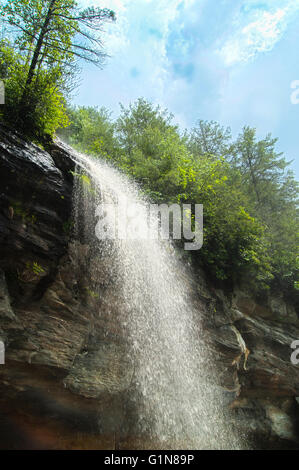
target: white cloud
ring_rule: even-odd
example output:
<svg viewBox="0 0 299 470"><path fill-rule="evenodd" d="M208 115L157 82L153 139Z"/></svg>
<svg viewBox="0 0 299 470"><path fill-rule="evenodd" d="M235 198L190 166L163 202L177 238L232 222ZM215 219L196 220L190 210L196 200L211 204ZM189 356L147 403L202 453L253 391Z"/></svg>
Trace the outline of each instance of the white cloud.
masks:
<svg viewBox="0 0 299 470"><path fill-rule="evenodd" d="M165 99L171 81L170 72L170 63L167 48L171 26L178 16L183 14L196 0L82 0L85 6L95 4L99 6L113 9L116 13L117 19L116 23L105 25L105 33L102 38L105 49L110 56L103 72L89 68L83 71L83 86L80 93L79 102L83 102L91 99L91 89L93 100L110 107L116 112L120 101L125 104L142 96L154 102L167 106Z"/></svg>
<svg viewBox="0 0 299 470"><path fill-rule="evenodd" d="M127 33L128 29L127 8L128 3L129 5L129 0L105 0L104 2L101 0L81 0L80 3L81 7L95 6L103 8L108 8L116 12L117 18L117 22L110 24L106 24L104 28L105 33L103 36L103 43L108 50L109 54L113 55L119 51L119 50L128 46L128 40Z"/></svg>
<svg viewBox="0 0 299 470"><path fill-rule="evenodd" d="M299 8L299 0L101 0L79 0L83 6L94 5L113 9L118 17L116 23L104 26L106 33L102 36L105 50L110 56L103 71L87 64L83 65L82 84L75 100L76 104L105 106L113 111L115 118L119 113L119 103L126 105L141 96L170 109L181 126L192 127L198 118L219 120L225 125L232 125L236 133L245 123L259 128L262 134L271 131L283 139L285 150L290 149L290 157L297 155L298 144L296 123L298 110L290 104L290 83L299 76L296 46L299 42L299 33L294 24ZM264 54L261 60L252 60L271 49L273 54Z"/></svg>
<svg viewBox="0 0 299 470"><path fill-rule="evenodd" d="M253 16L253 20L247 10L246 15L247 24L244 25L244 20L239 13L239 18L235 20L238 25L232 35L227 39L225 43L218 51L226 66L231 66L243 62L247 62L258 54L272 50L276 43L280 40L293 18L295 13L299 10L299 0L293 0L287 2L284 8L277 8L274 10L262 9L254 9ZM248 15L250 19L248 23Z"/></svg>

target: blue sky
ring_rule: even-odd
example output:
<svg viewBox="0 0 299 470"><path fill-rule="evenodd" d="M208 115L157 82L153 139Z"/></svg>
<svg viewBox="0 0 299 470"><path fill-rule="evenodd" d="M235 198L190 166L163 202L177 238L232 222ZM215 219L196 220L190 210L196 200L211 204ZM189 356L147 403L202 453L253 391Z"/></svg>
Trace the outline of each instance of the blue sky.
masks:
<svg viewBox="0 0 299 470"><path fill-rule="evenodd" d="M76 104L105 106L113 111L113 116L117 118L120 102L126 105L141 96L169 109L175 116L175 121L183 128L190 128L200 119L215 120L231 128L235 136L245 124L256 127L260 138L269 132L279 139L278 149L285 152L287 159L294 160L293 167L299 179L299 105L291 104L291 83L299 78L299 0L115 0L97 1L81 0L81 4L113 8L118 18L115 24L105 26L104 45L110 56L103 71L89 65L83 65L81 84L73 100Z"/></svg>

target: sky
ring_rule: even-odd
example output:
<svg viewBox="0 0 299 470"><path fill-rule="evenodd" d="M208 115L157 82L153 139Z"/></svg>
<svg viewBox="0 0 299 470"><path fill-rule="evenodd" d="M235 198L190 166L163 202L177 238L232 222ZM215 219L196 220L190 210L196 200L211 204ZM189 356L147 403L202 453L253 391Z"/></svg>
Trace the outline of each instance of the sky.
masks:
<svg viewBox="0 0 299 470"><path fill-rule="evenodd" d="M230 126L235 137L245 124L255 127L260 138L269 133L279 138L277 149L285 153L287 160L293 160L292 167L299 179L299 90L299 42L299 0L80 0L83 6L94 5L113 9L117 17L116 23L105 25L103 36L104 47L109 56L103 71L91 65L83 65L80 85L73 99L74 104L104 106L113 112L113 118L119 115L119 103L127 105L139 97L143 97L167 109L174 114L174 122L179 124L182 129L194 127L199 119L214 120L225 126Z"/></svg>

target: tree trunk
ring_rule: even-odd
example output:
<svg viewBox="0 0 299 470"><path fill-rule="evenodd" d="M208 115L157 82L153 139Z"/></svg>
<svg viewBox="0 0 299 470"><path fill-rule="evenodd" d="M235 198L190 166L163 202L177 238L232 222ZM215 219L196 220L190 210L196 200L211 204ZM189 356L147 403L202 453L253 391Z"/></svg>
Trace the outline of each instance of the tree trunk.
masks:
<svg viewBox="0 0 299 470"><path fill-rule="evenodd" d="M25 86L21 100L21 104L25 102L28 88L32 82L37 64L48 28L50 21L51 21L54 7L57 0L51 0L47 14L39 35L37 43L35 48L27 77Z"/></svg>

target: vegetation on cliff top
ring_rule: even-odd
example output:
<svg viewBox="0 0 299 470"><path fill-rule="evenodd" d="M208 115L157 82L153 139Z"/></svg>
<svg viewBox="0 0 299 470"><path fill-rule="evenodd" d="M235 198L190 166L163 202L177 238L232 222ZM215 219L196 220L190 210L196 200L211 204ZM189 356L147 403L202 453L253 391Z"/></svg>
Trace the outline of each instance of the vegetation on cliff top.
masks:
<svg viewBox="0 0 299 470"><path fill-rule="evenodd" d="M204 207L204 247L198 252L193 254L194 261L204 266L215 280L235 282L243 278L258 290L272 287L281 289L290 296L295 296L298 268L298 185L287 161L275 148L277 140L268 135L262 140L257 139L255 129L245 126L237 139L233 139L229 128L225 129L215 122L199 121L193 131L182 133L173 122L173 115L140 98L136 103L122 109L118 119L113 122L107 109L86 108L82 107L68 109L71 125L60 133L63 138L80 150L109 160L136 180L151 199L160 202L202 203Z"/></svg>

